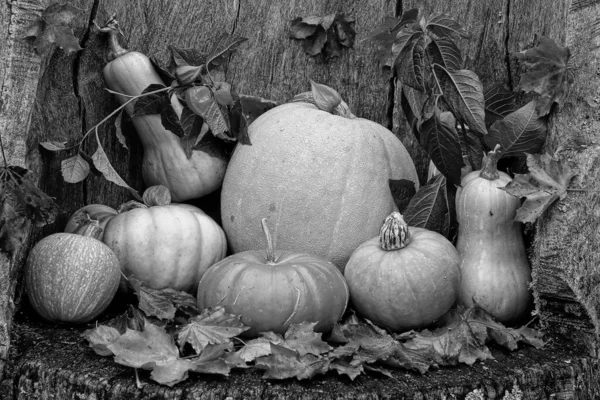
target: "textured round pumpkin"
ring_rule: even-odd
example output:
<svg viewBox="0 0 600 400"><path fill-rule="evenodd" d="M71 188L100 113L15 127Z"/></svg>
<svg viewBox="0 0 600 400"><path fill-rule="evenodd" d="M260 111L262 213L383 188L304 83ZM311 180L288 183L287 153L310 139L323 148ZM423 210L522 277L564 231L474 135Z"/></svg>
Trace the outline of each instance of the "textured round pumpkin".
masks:
<svg viewBox="0 0 600 400"><path fill-rule="evenodd" d="M532 304L532 295L529 288L531 273L522 234L522 223L513 220L520 205L520 199L500 189L508 184L512 179L508 174L497 170L497 163L500 153L498 147L487 155L481 170L471 172L463 177L461 184L462 188L457 192L456 201L457 218L459 225L456 247L461 258L462 279L459 299L462 304L468 307L476 304L499 321L505 323L516 322Z"/></svg>
<svg viewBox="0 0 600 400"><path fill-rule="evenodd" d="M351 303L358 314L383 327L396 331L424 328L446 313L456 302L460 285L459 257L452 243L439 233L421 228L407 226L399 212L393 212L385 220L381 227L380 235L369 240L359 246L353 253L348 262L344 274L350 290Z"/></svg>
<svg viewBox="0 0 600 400"><path fill-rule="evenodd" d="M233 254L210 267L203 276L198 286L197 299L199 309L220 305L224 306L227 312L241 316L241 321L252 329L243 333L248 336L255 336L259 333L269 331L284 333L291 323L316 322L315 331L321 332L329 330L342 316L348 303L348 288L343 276L335 266L324 258L310 254L288 251L275 251L268 233L268 251L252 250ZM266 220L262 222L267 233Z"/></svg>
<svg viewBox="0 0 600 400"><path fill-rule="evenodd" d="M117 214L117 212L114 208L100 204L89 204L75 211L70 217L64 229L64 232L71 233L75 232L90 220L94 220L99 222L99 226L104 230L109 220ZM102 240L103 232L98 239Z"/></svg>
<svg viewBox="0 0 600 400"><path fill-rule="evenodd" d="M353 250L361 243L377 234L380 223L395 207L389 185L389 179L405 179L413 181L418 189L418 179L412 159L400 141L388 130L375 122L350 115L334 115L304 101L280 105L264 113L249 126L249 135L252 146L236 146L226 172L221 195L221 219L233 253L259 248L261 235L255 221L267 215L272 227L272 233L279 249L307 252L325 257L342 270Z"/></svg>
<svg viewBox="0 0 600 400"><path fill-rule="evenodd" d="M201 211L192 211L185 206L173 205L166 205L147 208L135 208L120 214L111 219L105 228L104 241L115 253L120 262L122 271L126 277L134 277L154 289L171 288L176 290L192 292L196 289L198 282L204 273L210 266L224 257L226 252L226 242L224 232L210 217Z"/></svg>
<svg viewBox="0 0 600 400"><path fill-rule="evenodd" d="M107 308L117 291L120 279L120 266L117 258L110 248L94 237L71 233L54 233L39 241L30 252L25 267L25 284L29 301L38 314L47 320L55 322L82 323L94 319ZM98 227L96 233L102 233Z"/></svg>

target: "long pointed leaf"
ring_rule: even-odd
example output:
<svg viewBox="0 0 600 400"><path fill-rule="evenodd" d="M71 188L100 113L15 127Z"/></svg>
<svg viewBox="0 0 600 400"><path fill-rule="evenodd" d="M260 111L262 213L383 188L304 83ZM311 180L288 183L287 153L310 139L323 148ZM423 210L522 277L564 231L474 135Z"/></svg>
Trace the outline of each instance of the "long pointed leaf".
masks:
<svg viewBox="0 0 600 400"><path fill-rule="evenodd" d="M442 65L449 70L458 70L462 68L463 61L460 50L453 40L446 38L438 38L432 40L428 47L429 50L433 57L433 61Z"/></svg>
<svg viewBox="0 0 600 400"><path fill-rule="evenodd" d="M469 70L459 70L451 71L445 68L439 67L435 71L442 71L440 78L444 84L444 96L459 115L467 124L471 129L486 135L487 131L485 124L485 107L483 89L481 82L476 74Z"/></svg>
<svg viewBox="0 0 600 400"><path fill-rule="evenodd" d="M505 117L509 114L516 110L516 102L515 104L516 93L508 90L503 84L498 84L489 88L484 92L486 120L486 126L489 127L497 120Z"/></svg>
<svg viewBox="0 0 600 400"><path fill-rule="evenodd" d="M428 17L426 24L426 28L433 32L439 37L450 37L455 34L465 38L467 38L471 35L455 20L446 14L442 13L433 13Z"/></svg>
<svg viewBox="0 0 600 400"><path fill-rule="evenodd" d="M403 48L396 60L396 70L398 74L398 79L404 84L421 91L425 91L425 70L426 66L425 61L425 36L421 33L416 33L411 36L409 40Z"/></svg>
<svg viewBox="0 0 600 400"><path fill-rule="evenodd" d="M95 167L102 173L105 179L129 190L137 199L141 201L141 197L137 191L131 187L126 183L112 166L99 140L96 141L98 146L92 157L93 162Z"/></svg>
<svg viewBox="0 0 600 400"><path fill-rule="evenodd" d="M419 227L435 231L443 234L444 230L444 223L448 210L446 188L446 178L440 174L431 179L426 185L421 187L413 197L403 215L406 222L409 226Z"/></svg>
<svg viewBox="0 0 600 400"><path fill-rule="evenodd" d="M248 39L240 36L234 35L229 36L226 32L220 36L206 60L207 71L217 66L222 65L233 51L242 43Z"/></svg>
<svg viewBox="0 0 600 400"><path fill-rule="evenodd" d="M461 168L463 164L462 153L457 132L454 128L444 123L440 120L439 116L434 114L431 118L423 122L420 131L421 145L426 150L437 169L453 183L460 186L461 172Z"/></svg>

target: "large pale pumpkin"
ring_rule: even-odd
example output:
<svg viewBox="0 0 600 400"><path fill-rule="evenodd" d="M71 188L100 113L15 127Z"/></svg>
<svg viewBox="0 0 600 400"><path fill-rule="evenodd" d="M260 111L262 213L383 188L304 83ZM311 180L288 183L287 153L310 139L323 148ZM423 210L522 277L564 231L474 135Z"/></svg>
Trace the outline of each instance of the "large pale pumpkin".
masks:
<svg viewBox="0 0 600 400"><path fill-rule="evenodd" d="M325 257L342 270L354 248L378 233L381 221L396 208L389 187L389 179L408 179L418 185L416 170L410 156L400 141L385 127L366 119L334 115L306 102L296 102L281 105L264 113L249 126L250 146L236 146L225 175L221 196L222 223L233 253L261 247L262 235L255 221L267 216L278 249L313 253Z"/></svg>

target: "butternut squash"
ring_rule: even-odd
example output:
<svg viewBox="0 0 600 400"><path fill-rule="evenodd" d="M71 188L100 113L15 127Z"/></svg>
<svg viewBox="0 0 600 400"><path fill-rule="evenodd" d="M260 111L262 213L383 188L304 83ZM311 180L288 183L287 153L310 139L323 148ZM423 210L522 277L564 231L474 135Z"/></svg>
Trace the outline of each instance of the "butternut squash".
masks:
<svg viewBox="0 0 600 400"><path fill-rule="evenodd" d="M189 160L179 139L174 133L163 127L160 115L133 115L134 107L132 102L125 107L125 111L130 115L143 147L143 156L142 175L145 183L149 186L162 184L170 189L173 201L183 201L201 197L216 190L221 186L227 165L227 159L222 148L211 149L212 155L205 151L194 150ZM132 97L139 95L151 84L164 84L148 57L139 52L127 50L120 45L117 38L119 32L118 23L114 18L102 30L109 34L109 49L107 55L109 61L102 71L108 88L117 93L116 97L122 105ZM176 112L181 110L181 105L175 105Z"/></svg>
<svg viewBox="0 0 600 400"><path fill-rule="evenodd" d="M532 297L529 288L531 273L522 234L522 224L513 220L521 200L500 189L512 180L509 175L496 169L500 154L498 146L484 158L482 169L468 173L462 179L462 188L457 192L456 203L458 226L457 250L461 259L460 267L462 275L459 302L466 306L478 305L500 322L509 323L517 321L530 308Z"/></svg>

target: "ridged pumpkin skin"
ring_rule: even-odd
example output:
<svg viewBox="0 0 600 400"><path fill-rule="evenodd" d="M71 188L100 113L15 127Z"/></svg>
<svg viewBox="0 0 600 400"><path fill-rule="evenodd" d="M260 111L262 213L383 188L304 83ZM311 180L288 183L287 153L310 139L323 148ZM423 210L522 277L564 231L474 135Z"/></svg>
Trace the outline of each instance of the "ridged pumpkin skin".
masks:
<svg viewBox="0 0 600 400"><path fill-rule="evenodd" d="M25 268L25 282L27 294L32 307L45 319L54 322L77 323L87 322L94 319L106 309L112 300L118 288L120 277L120 269L118 260L113 252L102 242L93 238L71 233L55 233L40 240L29 253Z"/></svg>
<svg viewBox="0 0 600 400"><path fill-rule="evenodd" d="M163 127L160 114L132 116L132 121L143 146L143 156L142 175L145 183L149 186L161 184L169 188L174 201L183 201L201 197L216 190L221 186L227 165L227 161L222 149L216 146L211 150L220 156L216 157L203 151L194 150L189 160L186 155L179 139L175 134ZM108 88L119 93L123 93L131 96L138 95L151 84L164 84L149 60L144 54L137 52L129 52L109 62L103 69L104 79ZM133 102L124 108L131 117L133 113ZM122 104L130 98L117 95L117 99Z"/></svg>
<svg viewBox="0 0 600 400"><path fill-rule="evenodd" d="M316 322L315 331L321 332L329 330L342 316L348 303L348 288L343 276L333 264L318 256L287 251L275 251L275 263L268 264L266 252L254 250L233 254L209 268L202 278L198 287L197 300L199 309L220 305L224 306L227 312L241 316L241 321L252 329L245 332L245 336L256 336L261 332L270 331L284 333L290 324L307 321Z"/></svg>
<svg viewBox="0 0 600 400"><path fill-rule="evenodd" d="M407 179L413 181L418 189L417 173L410 156L402 144L389 130L369 120L358 118L350 119L319 110L312 104L298 102L280 105L264 113L249 126L250 146L237 146L231 158L225 177L221 194L221 219L233 253L260 248L262 236L255 221L267 215L278 249L316 254L326 258L342 270L353 250L364 241L376 235L381 222L395 207L389 187L389 179Z"/></svg>
<svg viewBox="0 0 600 400"><path fill-rule="evenodd" d="M517 210L520 206L520 199L497 188L506 186L511 180L510 176L498 170L498 178L491 180L480 177L481 171L473 171L463 177L461 190L457 191L456 204L457 218L459 225L457 243L457 249L461 258L462 279L459 302L467 306L472 306L475 302L497 320L504 323L514 322L529 308L532 298L529 288L531 273L523 240L521 223L513 221Z"/></svg>
<svg viewBox="0 0 600 400"><path fill-rule="evenodd" d="M102 204L89 204L75 211L70 217L64 229L64 232L73 233L89 220L95 220L99 222L99 226L103 229L105 229L106 225L110 219L117 215L117 211L113 208ZM102 241L103 233L97 238Z"/></svg>
<svg viewBox="0 0 600 400"><path fill-rule="evenodd" d="M384 250L381 245L379 236L373 238L360 245L353 253L345 269L344 275L349 286L351 302L357 313L378 325L399 332L426 327L446 313L457 301L460 284L459 256L451 242L437 232L415 227L408 227L410 241L406 247L396 250Z"/></svg>
<svg viewBox="0 0 600 400"><path fill-rule="evenodd" d="M226 245L224 233L212 219L202 212L195 212L177 205L167 205L147 208L135 208L115 216L105 227L104 241L116 254L125 277L131 276L156 289L169 288L182 291L194 292L201 277L210 266L225 257Z"/></svg>

